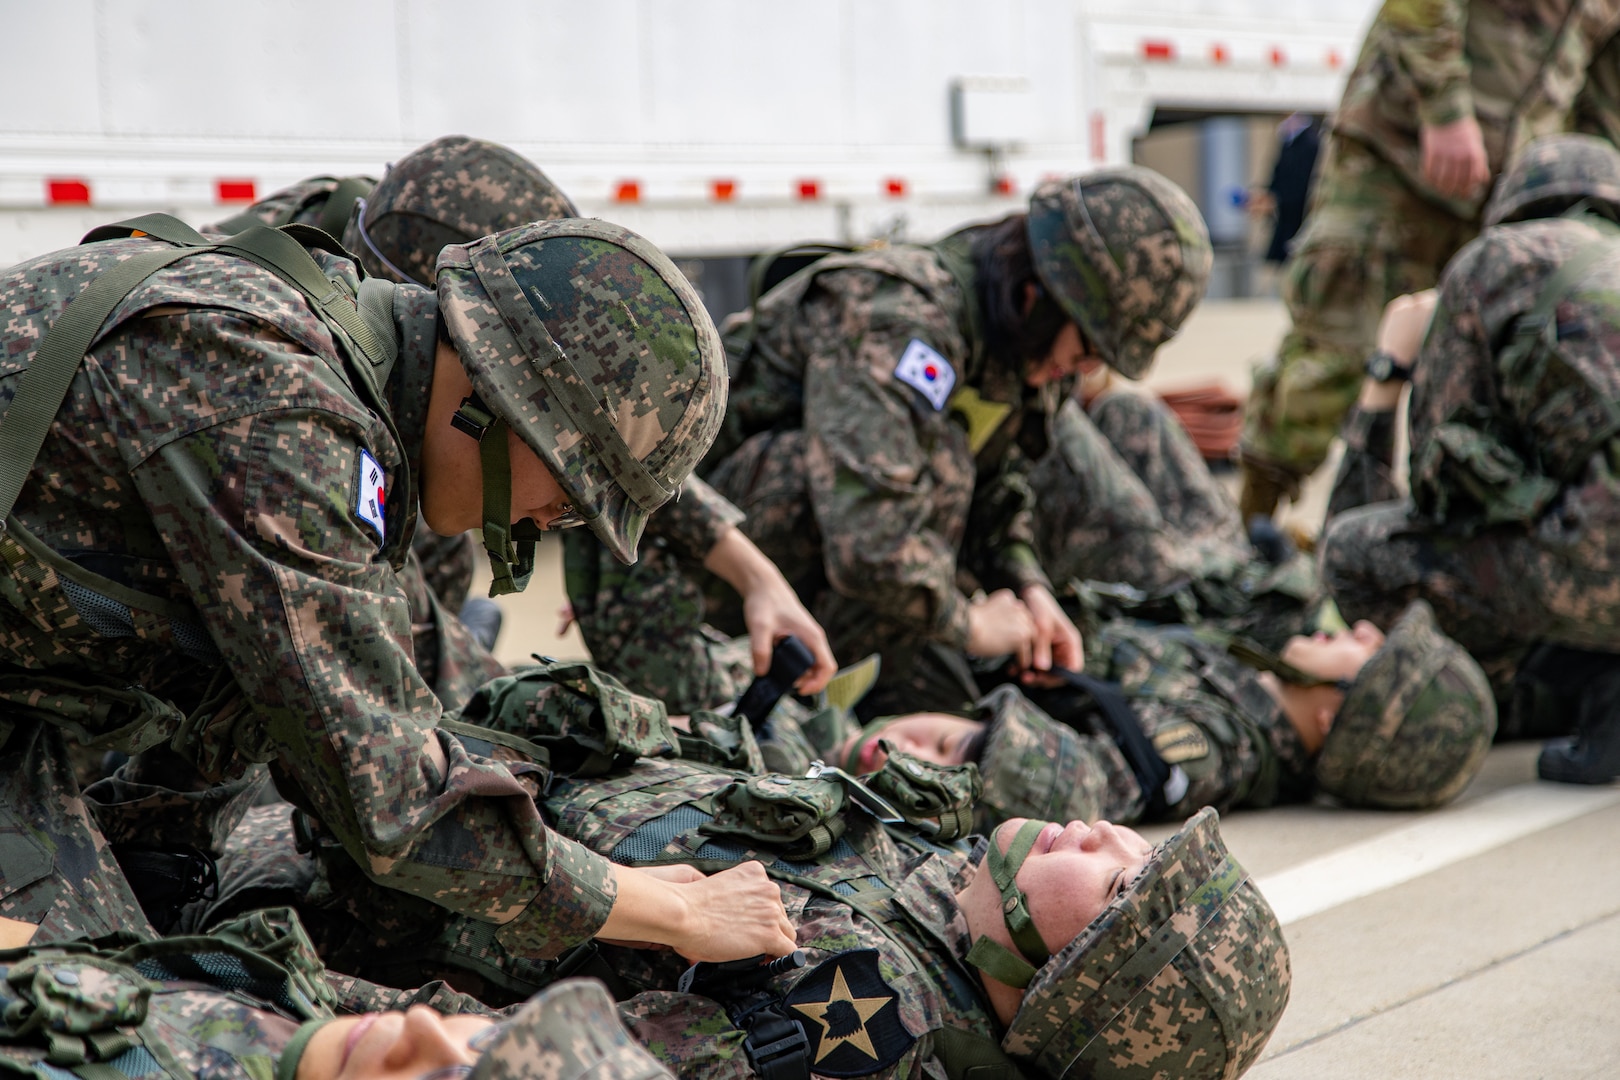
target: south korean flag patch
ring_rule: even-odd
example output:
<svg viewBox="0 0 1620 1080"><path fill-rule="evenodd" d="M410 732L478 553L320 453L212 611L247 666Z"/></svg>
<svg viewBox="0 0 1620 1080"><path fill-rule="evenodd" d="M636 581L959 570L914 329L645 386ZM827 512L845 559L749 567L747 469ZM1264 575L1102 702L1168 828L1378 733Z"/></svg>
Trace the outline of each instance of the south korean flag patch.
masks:
<svg viewBox="0 0 1620 1080"><path fill-rule="evenodd" d="M369 451L361 449L359 455L359 466L354 510L357 517L372 527L378 534L379 543L385 540L385 497L386 475Z"/></svg>
<svg viewBox="0 0 1620 1080"><path fill-rule="evenodd" d="M905 348L894 369L894 377L918 390L936 411L943 411L954 388L955 373L950 364L935 350L919 339L913 338Z"/></svg>
<svg viewBox="0 0 1620 1080"><path fill-rule="evenodd" d="M916 1038L906 1029L899 1016L899 994L882 979L876 948L845 951L827 959L798 980L784 1000L792 1016L802 1024L809 1042L809 1072L834 1077L860 1077L891 1066L910 1049Z"/></svg>

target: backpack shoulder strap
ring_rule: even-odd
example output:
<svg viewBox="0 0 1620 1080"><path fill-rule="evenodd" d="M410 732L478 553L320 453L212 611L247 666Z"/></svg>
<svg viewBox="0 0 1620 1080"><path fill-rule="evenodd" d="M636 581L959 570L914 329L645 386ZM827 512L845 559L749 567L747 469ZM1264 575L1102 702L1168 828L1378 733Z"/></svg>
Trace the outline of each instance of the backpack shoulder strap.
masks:
<svg viewBox="0 0 1620 1080"><path fill-rule="evenodd" d="M334 237L340 237L345 230L356 200L369 194L376 183L369 178L360 176L342 178L324 203L318 223L319 229Z"/></svg>
<svg viewBox="0 0 1620 1080"><path fill-rule="evenodd" d="M175 247L139 254L106 270L70 302L48 329L32 361L19 378L17 390L0 423L0 523L9 516L39 454L47 434L86 353L109 315L134 288L160 269L200 249L193 247Z"/></svg>

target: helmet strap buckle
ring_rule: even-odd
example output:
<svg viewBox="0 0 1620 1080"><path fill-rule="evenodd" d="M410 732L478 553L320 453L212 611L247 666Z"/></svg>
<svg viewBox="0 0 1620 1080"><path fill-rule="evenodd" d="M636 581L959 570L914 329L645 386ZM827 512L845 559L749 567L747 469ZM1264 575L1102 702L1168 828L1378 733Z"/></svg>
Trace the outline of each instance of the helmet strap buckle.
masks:
<svg viewBox="0 0 1620 1080"><path fill-rule="evenodd" d="M457 430L481 443L488 430L495 421L495 416L483 401L477 392L461 400L458 408L451 418L451 425Z"/></svg>

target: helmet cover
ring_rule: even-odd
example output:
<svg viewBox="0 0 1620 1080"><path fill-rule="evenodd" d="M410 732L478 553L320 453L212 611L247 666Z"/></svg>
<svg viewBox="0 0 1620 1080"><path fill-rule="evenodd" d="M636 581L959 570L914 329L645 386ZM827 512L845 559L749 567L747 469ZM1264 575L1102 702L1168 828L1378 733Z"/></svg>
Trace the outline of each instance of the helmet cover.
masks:
<svg viewBox="0 0 1620 1080"><path fill-rule="evenodd" d="M1620 150L1606 140L1588 135L1568 133L1539 137L1526 145L1502 174L1484 210L1484 226L1559 216L1584 198L1614 220L1620 221Z"/></svg>

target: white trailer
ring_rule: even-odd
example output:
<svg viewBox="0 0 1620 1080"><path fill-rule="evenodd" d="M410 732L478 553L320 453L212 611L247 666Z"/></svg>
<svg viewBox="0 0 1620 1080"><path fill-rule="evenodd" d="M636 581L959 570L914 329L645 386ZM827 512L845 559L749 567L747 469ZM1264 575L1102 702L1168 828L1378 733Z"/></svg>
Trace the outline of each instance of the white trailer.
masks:
<svg viewBox="0 0 1620 1080"><path fill-rule="evenodd" d="M308 175L370 173L430 138L457 131L505 142L540 164L588 214L614 218L684 258L744 255L806 238L859 242L882 236L920 238L1014 209L1043 177L1126 160L1157 110L1244 114L1331 110L1374 4L1368 0L850 0L67 0L0 0L10 93L0 116L0 265L74 241L88 226L158 208L198 223L229 215L241 204Z"/></svg>

